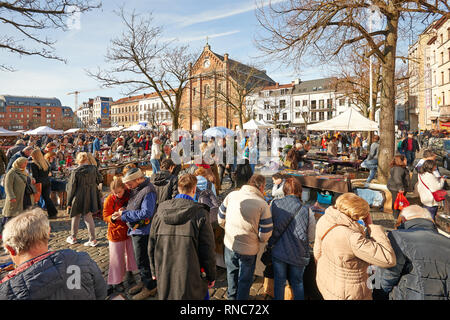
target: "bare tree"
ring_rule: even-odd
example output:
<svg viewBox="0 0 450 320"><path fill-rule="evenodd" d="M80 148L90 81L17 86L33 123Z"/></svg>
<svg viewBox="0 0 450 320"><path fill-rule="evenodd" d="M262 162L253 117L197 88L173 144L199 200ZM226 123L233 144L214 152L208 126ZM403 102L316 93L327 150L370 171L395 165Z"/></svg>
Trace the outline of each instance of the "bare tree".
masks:
<svg viewBox="0 0 450 320"><path fill-rule="evenodd" d="M261 71L254 66L245 65L231 60L228 75L221 71L215 73L218 79L223 82L229 77L230 89L228 91L224 88L217 88L217 90L213 90L212 95L219 103L230 106L232 112L238 116L240 129L243 129L243 123L252 119L253 115L251 107L247 105L248 98L257 93L265 86L270 84L264 76L264 72Z"/></svg>
<svg viewBox="0 0 450 320"><path fill-rule="evenodd" d="M122 7L118 14L122 20L125 30L119 37L112 39L106 55L106 62L114 66L109 69L99 69L95 72L87 71L89 75L98 81L105 87L123 87L127 96L150 89L157 93L162 102L172 116L172 128L176 130L179 126L182 92L189 79L189 64L194 61L195 55L189 51L188 46L174 46L172 42L165 41L162 37L162 27L154 25L152 16L140 16L133 11L129 16Z"/></svg>
<svg viewBox="0 0 450 320"><path fill-rule="evenodd" d="M66 62L63 58L55 54L55 50L54 46L56 41L51 39L44 35L48 30L58 30L67 31L69 27L67 23L74 14L80 14L100 7L100 3L94 4L92 0L50 0L46 1L36 0L18 0L14 1L0 1L0 21L3 27L0 37L0 49L21 56L39 56L47 59L51 59ZM12 66L2 62L0 65L0 70L7 71L15 71ZM24 44L25 40L32 44Z"/></svg>
<svg viewBox="0 0 450 320"><path fill-rule="evenodd" d="M376 0L371 1L361 0L354 1L340 0L327 1L321 0L291 0L267 6L260 6L257 12L259 22L269 36L258 38L259 48L271 56L277 56L298 65L308 56L317 56L324 62L335 56L348 54L352 45L366 46L370 48L366 57L374 56L381 63L381 84L380 105L382 106L380 114L380 151L378 159L378 178L382 183L386 183L389 173L389 163L395 152L394 120L395 110L395 70L397 54L397 48L399 32L407 25L414 25L413 21L426 22L437 16L445 16L450 17L448 0L421 1L413 0L409 1L405 0L388 1ZM368 26L369 19L373 11L377 11L382 18L378 26L373 30Z"/></svg>

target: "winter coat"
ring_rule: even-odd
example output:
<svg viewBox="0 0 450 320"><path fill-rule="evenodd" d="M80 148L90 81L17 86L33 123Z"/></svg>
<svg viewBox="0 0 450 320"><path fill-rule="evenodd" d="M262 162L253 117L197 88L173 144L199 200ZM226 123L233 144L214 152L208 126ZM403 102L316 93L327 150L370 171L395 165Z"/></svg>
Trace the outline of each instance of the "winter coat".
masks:
<svg viewBox="0 0 450 320"><path fill-rule="evenodd" d="M156 206L156 191L149 178L145 178L145 181L141 183L138 187L130 191L130 198L127 205L126 210L122 212L121 221L126 222L129 228L128 235L148 235L150 231L150 222L155 212Z"/></svg>
<svg viewBox="0 0 450 320"><path fill-rule="evenodd" d="M66 188L67 192L67 204L71 207L70 216L74 217L81 214L94 213L98 212L102 206L100 192L97 187L103 180L102 176L94 165L81 165L71 172Z"/></svg>
<svg viewBox="0 0 450 320"><path fill-rule="evenodd" d="M36 163L31 163L31 167L32 175L36 182L37 183L41 183L44 185L48 185L50 184L50 180L49 173L50 167L45 171L39 167Z"/></svg>
<svg viewBox="0 0 450 320"><path fill-rule="evenodd" d="M23 212L23 205L25 196L29 197L30 199L27 203L31 203L31 196L26 194L25 192L27 176L24 172L19 169L13 169L9 170L5 178L5 186L6 198L4 207L2 213L3 217L14 217L18 215ZM9 200L15 199L17 200L13 203Z"/></svg>
<svg viewBox="0 0 450 320"><path fill-rule="evenodd" d="M377 160L378 162L379 145L379 143L377 142L373 142L370 147L369 156L368 154L367 160Z"/></svg>
<svg viewBox="0 0 450 320"><path fill-rule="evenodd" d="M178 180L177 176L172 175L168 170L162 170L152 175L150 179L151 183L153 184L156 190L157 196L157 204L161 203L164 201L172 199L178 194Z"/></svg>
<svg viewBox="0 0 450 320"><path fill-rule="evenodd" d="M20 152L15 153L10 159L7 166L6 171L7 172L11 169L13 164L18 158L23 157L28 158L22 151L18 151Z"/></svg>
<svg viewBox="0 0 450 320"><path fill-rule="evenodd" d="M412 138L412 152L414 153L419 151L420 149L419 145L416 139ZM405 138L407 139L404 139L401 145L401 150L404 152L406 152L408 148L408 139L410 138Z"/></svg>
<svg viewBox="0 0 450 320"><path fill-rule="evenodd" d="M103 220L108 223L107 238L109 241L116 242L124 241L129 238L127 234L128 230L126 223L119 219L113 221L111 218L112 214L117 211L121 208L126 206L128 202L130 194L129 190L126 190L122 198L119 198L112 194L108 195L104 202L103 211Z"/></svg>
<svg viewBox="0 0 450 320"><path fill-rule="evenodd" d="M219 209L218 218L219 225L225 229L224 245L229 249L239 254L246 255L257 255L260 246L260 242L267 242L272 234L273 226L270 208L264 199L262 193L255 187L248 185L244 185L240 190L234 191L227 195Z"/></svg>
<svg viewBox="0 0 450 320"><path fill-rule="evenodd" d="M6 155L9 160L12 156L18 152L23 150L23 149L27 146L23 144L19 144L14 146L13 146L7 150L7 151Z"/></svg>
<svg viewBox="0 0 450 320"><path fill-rule="evenodd" d="M159 205L157 213L152 223L149 241L149 248L150 266L152 274L157 279L158 299L163 300L204 300L208 289L208 282L214 281L216 277L215 242L214 235L208 216L208 212L204 206L187 199L177 198L163 202ZM204 269L206 276L202 278L200 269Z"/></svg>
<svg viewBox="0 0 450 320"><path fill-rule="evenodd" d="M87 252L79 252L69 249L65 249L60 251L50 252L42 255L22 264L0 282L0 300L103 300L106 298L107 288L106 283L98 266L89 256ZM73 276L80 275L81 279L77 288L77 282ZM71 266L80 268L70 269Z"/></svg>
<svg viewBox="0 0 450 320"><path fill-rule="evenodd" d="M314 213L310 214L308 206L303 206L300 200L297 196L290 195L273 201L271 205L271 210L274 229L272 236L267 244L272 245L273 241L277 240L272 250L272 256L288 264L298 266L304 266L308 265L310 257L309 241L314 241L315 220ZM294 214L297 215L291 220Z"/></svg>
<svg viewBox="0 0 450 320"><path fill-rule="evenodd" d="M417 191L418 191L420 198L422 204L429 207L438 206L439 204L434 198L432 192L434 192L443 189L445 183L445 179L437 179L432 173L426 172L423 174L419 174L418 177ZM427 186L429 189L428 191Z"/></svg>
<svg viewBox="0 0 450 320"><path fill-rule="evenodd" d="M375 275L376 281L392 300L450 300L450 239L439 233L433 222L427 219L417 218L406 221L403 229L391 231L388 236L396 255L397 265L388 269L378 268Z"/></svg>
<svg viewBox="0 0 450 320"><path fill-rule="evenodd" d="M396 191L403 190L406 192L412 191L411 190L410 175L408 170L406 168L398 166L395 166L390 169L390 175L387 183L387 187L389 190Z"/></svg>
<svg viewBox="0 0 450 320"><path fill-rule="evenodd" d="M369 225L370 238L367 238L361 225L333 207L328 207L317 223L314 247L314 255L317 264L316 275L316 283L324 299L329 300L372 300L372 294L367 285L368 274L367 269L370 264L386 268L393 267L396 263L395 254L387 237L384 232L383 227L376 225ZM330 230L330 228L338 224L343 224ZM328 230L325 239L321 240Z"/></svg>

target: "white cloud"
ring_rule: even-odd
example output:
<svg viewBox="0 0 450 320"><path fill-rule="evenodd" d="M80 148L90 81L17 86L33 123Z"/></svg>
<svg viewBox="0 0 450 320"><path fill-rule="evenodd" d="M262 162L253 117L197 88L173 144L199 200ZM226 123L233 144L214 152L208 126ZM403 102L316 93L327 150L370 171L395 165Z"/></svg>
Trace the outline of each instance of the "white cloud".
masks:
<svg viewBox="0 0 450 320"><path fill-rule="evenodd" d="M167 41L171 41L176 40L182 42L192 42L202 40L206 41L206 38L210 39L227 36L239 33L241 31L239 30L234 30L226 32L211 34L207 34L195 36L174 37L170 38L164 38L163 40Z"/></svg>
<svg viewBox="0 0 450 320"><path fill-rule="evenodd" d="M181 27L185 27L200 23L213 21L252 11L256 10L260 5L255 3L254 1L242 3L242 6L229 10L223 7L213 10L206 11L190 16L171 16L171 19L176 21L176 23ZM274 4L286 1L287 0L271 0L270 3ZM270 1L266 0L261 4L264 6L268 5Z"/></svg>

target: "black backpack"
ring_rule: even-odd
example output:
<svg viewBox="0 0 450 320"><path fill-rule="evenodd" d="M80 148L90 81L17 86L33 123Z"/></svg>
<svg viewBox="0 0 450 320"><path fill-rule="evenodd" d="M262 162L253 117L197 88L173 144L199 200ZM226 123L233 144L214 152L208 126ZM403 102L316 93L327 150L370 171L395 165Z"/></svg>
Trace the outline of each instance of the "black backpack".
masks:
<svg viewBox="0 0 450 320"><path fill-rule="evenodd" d="M207 189L200 191L197 187L196 192L195 199L198 203L203 204L209 207L210 217L210 223L212 224L217 223L217 217L219 206L219 204L217 198L214 194L212 190L212 183L209 181L207 181Z"/></svg>

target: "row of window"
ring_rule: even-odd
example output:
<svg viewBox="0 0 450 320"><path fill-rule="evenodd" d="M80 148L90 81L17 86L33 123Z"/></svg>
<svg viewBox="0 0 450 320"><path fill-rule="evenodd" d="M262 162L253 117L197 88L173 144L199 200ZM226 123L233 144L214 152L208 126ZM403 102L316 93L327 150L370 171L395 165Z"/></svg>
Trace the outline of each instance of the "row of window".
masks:
<svg viewBox="0 0 450 320"><path fill-rule="evenodd" d="M308 104L309 100L296 100L295 103L295 107L308 107ZM326 101L326 105L328 109L333 108L333 99L327 99ZM279 105L277 106L283 110L286 106L286 100L279 100ZM318 100L318 105L319 109L321 109L325 108L325 100ZM264 101L264 109L267 110L271 108L271 103L268 101ZM316 109L317 107L317 100L311 100L311 109ZM338 100L339 106L345 106L345 99L340 99ZM255 100L250 100L252 101L249 101L248 105L253 105L255 104ZM349 99L348 101L348 105L350 108L351 104L351 102Z"/></svg>
<svg viewBox="0 0 450 320"><path fill-rule="evenodd" d="M34 102L16 101L9 101L9 105L29 106L48 106L48 107L52 106L56 107L59 106L58 104L54 103L42 103L42 104L38 102Z"/></svg>
<svg viewBox="0 0 450 320"><path fill-rule="evenodd" d="M112 119L113 122L125 122L132 121L130 122L141 120L139 121L143 121L145 120L150 121L153 117L149 114L140 114L139 117L137 115L123 116L113 116ZM169 112L166 112L162 113L155 113L155 119L160 120L169 120L171 119L170 114Z"/></svg>
<svg viewBox="0 0 450 320"><path fill-rule="evenodd" d="M310 112L310 121L317 121L317 119L320 121L325 120L325 112ZM288 113L282 113L280 118L278 119L284 121L288 120ZM303 116L301 112L295 112L295 119L299 119ZM333 116L333 111L328 111L330 112L326 112L327 116L327 119L331 119ZM266 118L267 122L272 120L272 115L270 114L266 114ZM264 120L264 116L263 114L259 114L259 119L260 121Z"/></svg>

